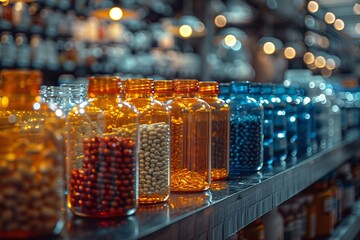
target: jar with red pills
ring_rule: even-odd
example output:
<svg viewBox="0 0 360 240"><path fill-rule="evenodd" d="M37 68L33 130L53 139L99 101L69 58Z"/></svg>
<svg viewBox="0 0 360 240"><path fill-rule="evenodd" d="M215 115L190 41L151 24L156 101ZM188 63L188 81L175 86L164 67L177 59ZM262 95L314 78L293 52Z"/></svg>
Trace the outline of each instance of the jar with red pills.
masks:
<svg viewBox="0 0 360 240"><path fill-rule="evenodd" d="M68 164L68 206L73 213L79 216L90 217L110 217L131 215L136 211L138 203L138 158L139 118L138 110L130 104L119 99L119 78L111 76L98 76L89 78L88 92L89 100L74 107L69 114L67 130L68 134L67 148Z"/></svg>

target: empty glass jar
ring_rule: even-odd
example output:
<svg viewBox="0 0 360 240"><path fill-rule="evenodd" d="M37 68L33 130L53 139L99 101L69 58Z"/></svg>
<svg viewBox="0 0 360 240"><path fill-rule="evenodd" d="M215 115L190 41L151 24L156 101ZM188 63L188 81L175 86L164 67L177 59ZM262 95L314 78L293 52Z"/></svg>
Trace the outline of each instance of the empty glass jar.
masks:
<svg viewBox="0 0 360 240"><path fill-rule="evenodd" d="M230 128L229 124L230 122L230 111L228 106L225 101L218 98L218 93L219 91L217 82L210 82L206 81L204 82L199 82L198 97L203 100L210 105L211 109L211 172L212 180L219 180L227 178L229 171L229 162Z"/></svg>
<svg viewBox="0 0 360 240"><path fill-rule="evenodd" d="M45 104L39 102L39 88L42 81L40 72L36 71L14 70L2 70L0 84L1 93L0 114L0 190L0 212L0 238L38 238L61 232L63 224L62 210L64 201L63 168L63 142L61 125L56 115L61 116L61 110L55 114L56 108L52 109Z"/></svg>
<svg viewBox="0 0 360 240"><path fill-rule="evenodd" d="M139 170L139 202L144 204L149 203L154 203L166 201L169 197L170 193L170 137L170 112L167 106L153 98L153 80L149 79L129 79L125 81L125 95L126 99L137 108L140 114L140 137Z"/></svg>
<svg viewBox="0 0 360 240"><path fill-rule="evenodd" d="M229 101L230 113L230 177L239 177L243 171L257 171L261 169L263 165L263 114L264 116L263 108L257 101L249 97L250 91L250 82L231 82L231 91L233 98Z"/></svg>
<svg viewBox="0 0 360 240"><path fill-rule="evenodd" d="M67 144L68 160L68 206L74 214L86 217L102 217L125 216L132 214L136 211L138 203L138 161L139 113L136 108L126 102L118 102L118 77L106 76L89 77L88 93L89 100L76 106L68 115L68 139Z"/></svg>

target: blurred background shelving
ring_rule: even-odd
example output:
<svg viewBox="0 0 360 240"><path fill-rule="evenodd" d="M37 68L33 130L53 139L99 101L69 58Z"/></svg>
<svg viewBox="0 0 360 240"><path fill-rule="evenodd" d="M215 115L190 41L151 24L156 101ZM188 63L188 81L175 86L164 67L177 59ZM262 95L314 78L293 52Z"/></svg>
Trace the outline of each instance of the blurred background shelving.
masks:
<svg viewBox="0 0 360 240"><path fill-rule="evenodd" d="M317 74L321 74L328 78L345 74L352 74L357 81L358 66L359 40L360 24L356 25L358 3L353 0L332 1L270 0L243 1L225 0L176 1L172 0L153 1L133 0L114 1L78 0L24 1L2 0L0 6L0 64L1 68L31 68L43 70L46 85L55 85L62 81L89 76L98 73L106 74L121 73L125 76L140 76L157 78L196 78L204 80L230 81L235 80L268 81L281 82L286 69L310 68ZM107 14L110 7L120 7L122 12L119 20L112 20Z"/></svg>

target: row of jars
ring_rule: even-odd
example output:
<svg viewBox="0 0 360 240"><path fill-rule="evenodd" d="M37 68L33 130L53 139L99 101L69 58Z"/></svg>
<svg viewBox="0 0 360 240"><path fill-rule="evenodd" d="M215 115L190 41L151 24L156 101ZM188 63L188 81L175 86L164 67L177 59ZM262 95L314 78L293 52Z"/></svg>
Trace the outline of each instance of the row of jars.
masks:
<svg viewBox="0 0 360 240"><path fill-rule="evenodd" d="M301 89L280 85L243 82L220 83L220 98L229 104L231 112L230 125L231 132L230 145L230 176L236 176L240 175L242 171L256 171L261 169L263 165L280 165L286 161L291 163L298 158L303 158L311 155L315 148L316 138L314 107L309 97L301 94ZM302 134L298 134L298 129L302 131Z"/></svg>
<svg viewBox="0 0 360 240"><path fill-rule="evenodd" d="M40 87L42 77L39 71L13 70L2 70L0 86L1 91L0 172L2 176L0 180L0 237L35 237L60 231L62 227L62 215L64 191L67 196L67 206L76 215L90 217L126 216L134 213L139 203L154 203L166 201L171 192L196 192L208 190L211 180L224 179L228 176L229 156L229 110L225 102L217 99L217 83L192 80L155 81L148 79L130 79L123 81L116 77L102 76L89 78L87 100L68 108L79 99L67 95L72 86L48 87ZM64 159L66 159L66 175L62 171ZM73 88L72 94L82 92ZM39 90L43 97L39 97Z"/></svg>
<svg viewBox="0 0 360 240"><path fill-rule="evenodd" d="M225 101L218 98L218 84L214 82L199 82L195 80L170 80L130 79L122 81L117 77L107 76L89 77L87 96L83 94L85 88L68 85L41 88L42 98L38 97L42 74L36 71L3 70L1 74L1 115L0 150L3 156L0 160L0 172L3 176L0 180L0 206L5 208L0 220L0 233L23 234L53 231L61 214L62 189L66 189L68 207L77 215L91 217L125 216L135 213L138 203L146 204L167 201L171 192L198 192L207 190L212 180L241 176L244 171L258 171L264 164L281 163L287 159L301 155L308 156L313 149L314 135L312 105L307 97L299 95L294 88L275 87L268 84L252 84L248 82L231 82L231 95ZM60 170L66 155L67 172L63 176ZM306 134L297 134L298 127Z"/></svg>

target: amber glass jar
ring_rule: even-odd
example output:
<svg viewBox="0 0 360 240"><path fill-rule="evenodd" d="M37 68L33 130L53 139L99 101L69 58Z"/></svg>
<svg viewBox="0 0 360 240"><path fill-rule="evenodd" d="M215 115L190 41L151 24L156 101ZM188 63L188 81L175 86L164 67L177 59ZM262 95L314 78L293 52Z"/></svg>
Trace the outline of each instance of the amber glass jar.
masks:
<svg viewBox="0 0 360 240"><path fill-rule="evenodd" d="M173 81L171 80L155 80L154 83L154 99L155 99L161 102L166 103L174 98L173 83Z"/></svg>
<svg viewBox="0 0 360 240"><path fill-rule="evenodd" d="M55 109L50 109L47 105L40 102L39 89L42 81L41 73L37 71L13 70L3 70L1 74L0 87L1 92L0 111L0 208L0 239L19 238L38 238L61 232L63 222L61 209L64 202L63 167L63 142L61 125L56 115L63 116L60 110L55 113Z"/></svg>
<svg viewBox="0 0 360 240"><path fill-rule="evenodd" d="M89 100L73 108L68 117L68 142L67 146L68 152L68 206L74 214L86 217L101 217L124 216L132 214L136 211L138 202L138 180L137 163L139 127L139 114L136 108L126 102L118 101L118 78L110 76L89 77L88 92Z"/></svg>
<svg viewBox="0 0 360 240"><path fill-rule="evenodd" d="M139 170L139 203L154 203L166 201L170 194L169 176L170 170L170 110L162 103L153 99L152 91L153 89L153 80L149 79L127 79L125 86L125 98L138 109L140 113L140 139Z"/></svg>
<svg viewBox="0 0 360 240"><path fill-rule="evenodd" d="M171 143L173 151L171 166L171 191L178 192L190 192L205 191L210 187L211 181L211 108L207 103L196 96L198 88L198 80L174 80L174 86L175 96L174 100L169 101L170 106L178 106L177 108L171 107L171 112L172 116L171 121Z"/></svg>
<svg viewBox="0 0 360 240"><path fill-rule="evenodd" d="M334 196L335 196L333 191L330 187L327 179L323 179L318 182L314 185L314 201L313 203L315 207L316 211L317 220L316 231L316 238L322 239L326 239L332 232L334 228L335 217L334 200Z"/></svg>
<svg viewBox="0 0 360 240"><path fill-rule="evenodd" d="M243 239L251 240L265 240L265 227L263 223L262 223L260 219L257 219L251 223L243 229L243 232L239 234L237 239L242 239L240 236L243 236Z"/></svg>
<svg viewBox="0 0 360 240"><path fill-rule="evenodd" d="M217 82L211 82L207 81L205 82L199 82L198 97L206 102L210 105L211 109L211 172L212 180L219 180L227 178L229 171L229 152L230 130L230 126L229 122L230 116L230 111L228 106L225 101L218 98L219 89Z"/></svg>

